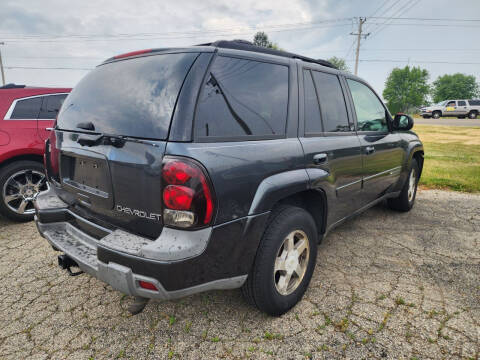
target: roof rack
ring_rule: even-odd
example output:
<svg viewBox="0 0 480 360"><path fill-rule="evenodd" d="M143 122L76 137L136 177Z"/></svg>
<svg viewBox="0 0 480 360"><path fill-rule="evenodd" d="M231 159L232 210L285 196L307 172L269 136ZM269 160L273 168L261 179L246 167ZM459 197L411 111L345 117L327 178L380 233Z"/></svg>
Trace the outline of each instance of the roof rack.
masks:
<svg viewBox="0 0 480 360"><path fill-rule="evenodd" d="M195 45L198 46L209 46L221 48L225 48L248 51L254 52L263 53L285 57L299 59L307 62L316 63L328 67L332 68L337 69L337 67L331 63L325 60L319 59L315 59L292 53L281 50L277 50L263 47L255 45L251 42L244 40L239 39L235 40L219 40L214 42Z"/></svg>
<svg viewBox="0 0 480 360"><path fill-rule="evenodd" d="M10 83L0 87L0 89L9 89L20 88L24 88L27 86L25 85L19 85L12 83Z"/></svg>

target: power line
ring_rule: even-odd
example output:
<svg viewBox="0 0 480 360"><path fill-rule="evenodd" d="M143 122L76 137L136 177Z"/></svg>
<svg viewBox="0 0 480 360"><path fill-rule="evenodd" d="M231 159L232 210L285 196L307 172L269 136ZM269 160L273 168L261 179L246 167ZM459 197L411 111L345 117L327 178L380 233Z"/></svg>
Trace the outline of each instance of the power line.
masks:
<svg viewBox="0 0 480 360"><path fill-rule="evenodd" d="M6 66L3 68L10 69L22 69L41 70L84 70L89 71L94 69L92 68L85 68L65 67L36 67L18 66Z"/></svg>
<svg viewBox="0 0 480 360"><path fill-rule="evenodd" d="M390 23L385 26L408 26L413 27L411 26L430 27L466 27L475 28L480 27L480 25L474 25L454 24L428 24L400 23ZM375 24L382 25L386 23L381 23L369 22L369 24Z"/></svg>
<svg viewBox="0 0 480 360"><path fill-rule="evenodd" d="M394 1L394 3L382 12L378 17L384 19L386 18L385 22L389 21L387 20L392 16L390 16L386 15L390 12L390 15L391 15L395 14L398 9L399 8L395 9L395 8L399 4L401 9L402 5L402 0L396 0L398 1ZM377 24L375 30L375 31L381 27L381 25ZM369 26L368 30L371 31L373 30ZM408 2L412 0L406 0ZM389 11L392 10L392 12ZM374 26L375 26L375 25L371 25Z"/></svg>
<svg viewBox="0 0 480 360"><path fill-rule="evenodd" d="M101 40L97 38L113 39L120 38L128 40L138 40L129 37L140 36L145 37L160 36L163 38L172 38L195 37L198 35L204 35L209 34L224 33L229 31L242 34L253 31L267 30L278 31L284 31L298 28L302 29L306 26L323 26L327 27L334 26L345 26L350 24L352 18L337 18L334 19L310 22L305 22L273 25L259 27L261 26L236 27L199 30L186 31L182 32L162 32L142 33L120 34L71 34L67 35L49 34L32 35L12 34L2 34L5 40L42 40L49 39L50 41L59 40L66 38L76 38L84 40ZM9 38L5 38L5 35L16 36Z"/></svg>
<svg viewBox="0 0 480 360"><path fill-rule="evenodd" d="M71 55L73 56L20 56L10 56L7 58L12 59L65 59L74 60L72 59L79 60L86 60L88 61L95 60L99 61L104 60L109 56L100 58L100 57L79 56Z"/></svg>
<svg viewBox="0 0 480 360"><path fill-rule="evenodd" d="M387 19L384 23L377 28L375 34L371 37L373 38L376 36L384 29L390 24L387 23L391 22L394 17L397 16L401 15L412 8L414 6L418 4L421 0L407 0L404 4L397 9L392 16Z"/></svg>
<svg viewBox="0 0 480 360"><path fill-rule="evenodd" d="M231 33L222 33L207 35L208 34L198 35L189 35L174 37L161 37L127 38L114 38L96 39L92 38L78 39L79 38L71 39L66 38L64 39L40 39L36 40L32 39L4 39L11 43L34 43L38 44L41 43L82 42L97 42L120 41L141 41L164 40L171 40L193 38L201 39L202 38L208 38L226 36L251 35L254 30L250 31ZM349 22L344 24L322 25L306 27L294 27L276 30L270 30L269 33L289 31L297 31L308 30L316 28L329 28L350 26Z"/></svg>
<svg viewBox="0 0 480 360"><path fill-rule="evenodd" d="M377 19L382 19L401 20L405 20L426 21L444 21L453 22L457 21L462 22L480 22L480 19L468 19L448 18L428 18L408 17L379 17L371 16L368 18Z"/></svg>
<svg viewBox="0 0 480 360"><path fill-rule="evenodd" d="M374 17L372 16L374 15L390 1L391 0L385 0L373 13L368 17L370 18Z"/></svg>
<svg viewBox="0 0 480 360"><path fill-rule="evenodd" d="M452 64L471 65L480 65L480 62L462 62L440 61L431 61L415 60L405 59L401 60L391 59L359 59L359 62L397 62L395 63L401 62L405 63L409 62L414 63L421 63L442 64ZM347 60L345 61L351 62L354 60Z"/></svg>

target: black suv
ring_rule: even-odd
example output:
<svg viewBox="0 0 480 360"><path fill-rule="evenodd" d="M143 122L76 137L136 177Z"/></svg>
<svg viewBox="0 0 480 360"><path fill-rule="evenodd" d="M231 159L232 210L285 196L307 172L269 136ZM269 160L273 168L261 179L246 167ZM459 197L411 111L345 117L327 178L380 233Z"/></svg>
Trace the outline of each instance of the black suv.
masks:
<svg viewBox="0 0 480 360"><path fill-rule="evenodd" d="M301 299L311 279L317 256L317 244L331 229L352 216L386 199L392 208L405 212L412 208L423 163L423 147L417 136L409 131L413 124L411 117L398 113L393 119L380 99L366 82L356 76L336 70L330 63L290 53L257 47L239 40L215 42L198 46L138 51L108 59L85 77L67 97L46 146L45 164L51 189L38 195L35 207L38 230L60 254L58 263L72 274L71 266L76 266L122 292L139 298L172 299L207 290L240 288L249 302L268 314L279 315L287 311Z"/></svg>

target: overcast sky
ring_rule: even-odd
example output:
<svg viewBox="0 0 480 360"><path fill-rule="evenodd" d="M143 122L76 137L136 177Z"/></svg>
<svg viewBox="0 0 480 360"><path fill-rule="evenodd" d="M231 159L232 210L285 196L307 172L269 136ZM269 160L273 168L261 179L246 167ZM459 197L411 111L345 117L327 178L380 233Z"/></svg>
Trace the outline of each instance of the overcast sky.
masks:
<svg viewBox="0 0 480 360"><path fill-rule="evenodd" d="M433 82L439 75L459 72L475 75L480 82L480 21L455 21L451 19L480 20L480 0L474 0L340 0L301 1L297 0L232 0L223 2L216 0L190 1L98 0L94 1L28 0L3 0L0 9L0 41L6 42L1 48L7 81L35 86L58 86L73 87L89 70L110 56L138 49L191 45L221 39L241 38L251 40L255 31L264 30L282 49L315 58L344 57L353 73L355 49L351 32L356 32L358 24L353 17L366 16L365 30L371 34L362 43L360 54L359 76L366 78L381 95L386 77L394 67L402 67L408 64L427 68ZM389 17L450 19L433 21L401 19L388 20Z"/></svg>

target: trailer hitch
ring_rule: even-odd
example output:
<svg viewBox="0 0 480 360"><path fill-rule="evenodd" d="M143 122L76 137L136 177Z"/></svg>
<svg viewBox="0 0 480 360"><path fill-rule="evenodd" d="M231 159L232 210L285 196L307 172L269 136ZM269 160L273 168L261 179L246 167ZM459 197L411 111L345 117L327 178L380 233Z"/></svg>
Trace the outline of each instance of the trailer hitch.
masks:
<svg viewBox="0 0 480 360"><path fill-rule="evenodd" d="M75 276L79 275L83 273L83 271L73 272L70 267L78 267L78 265L74 260L67 256L68 255L63 254L58 256L58 263L59 267L65 270L69 273L70 276Z"/></svg>

